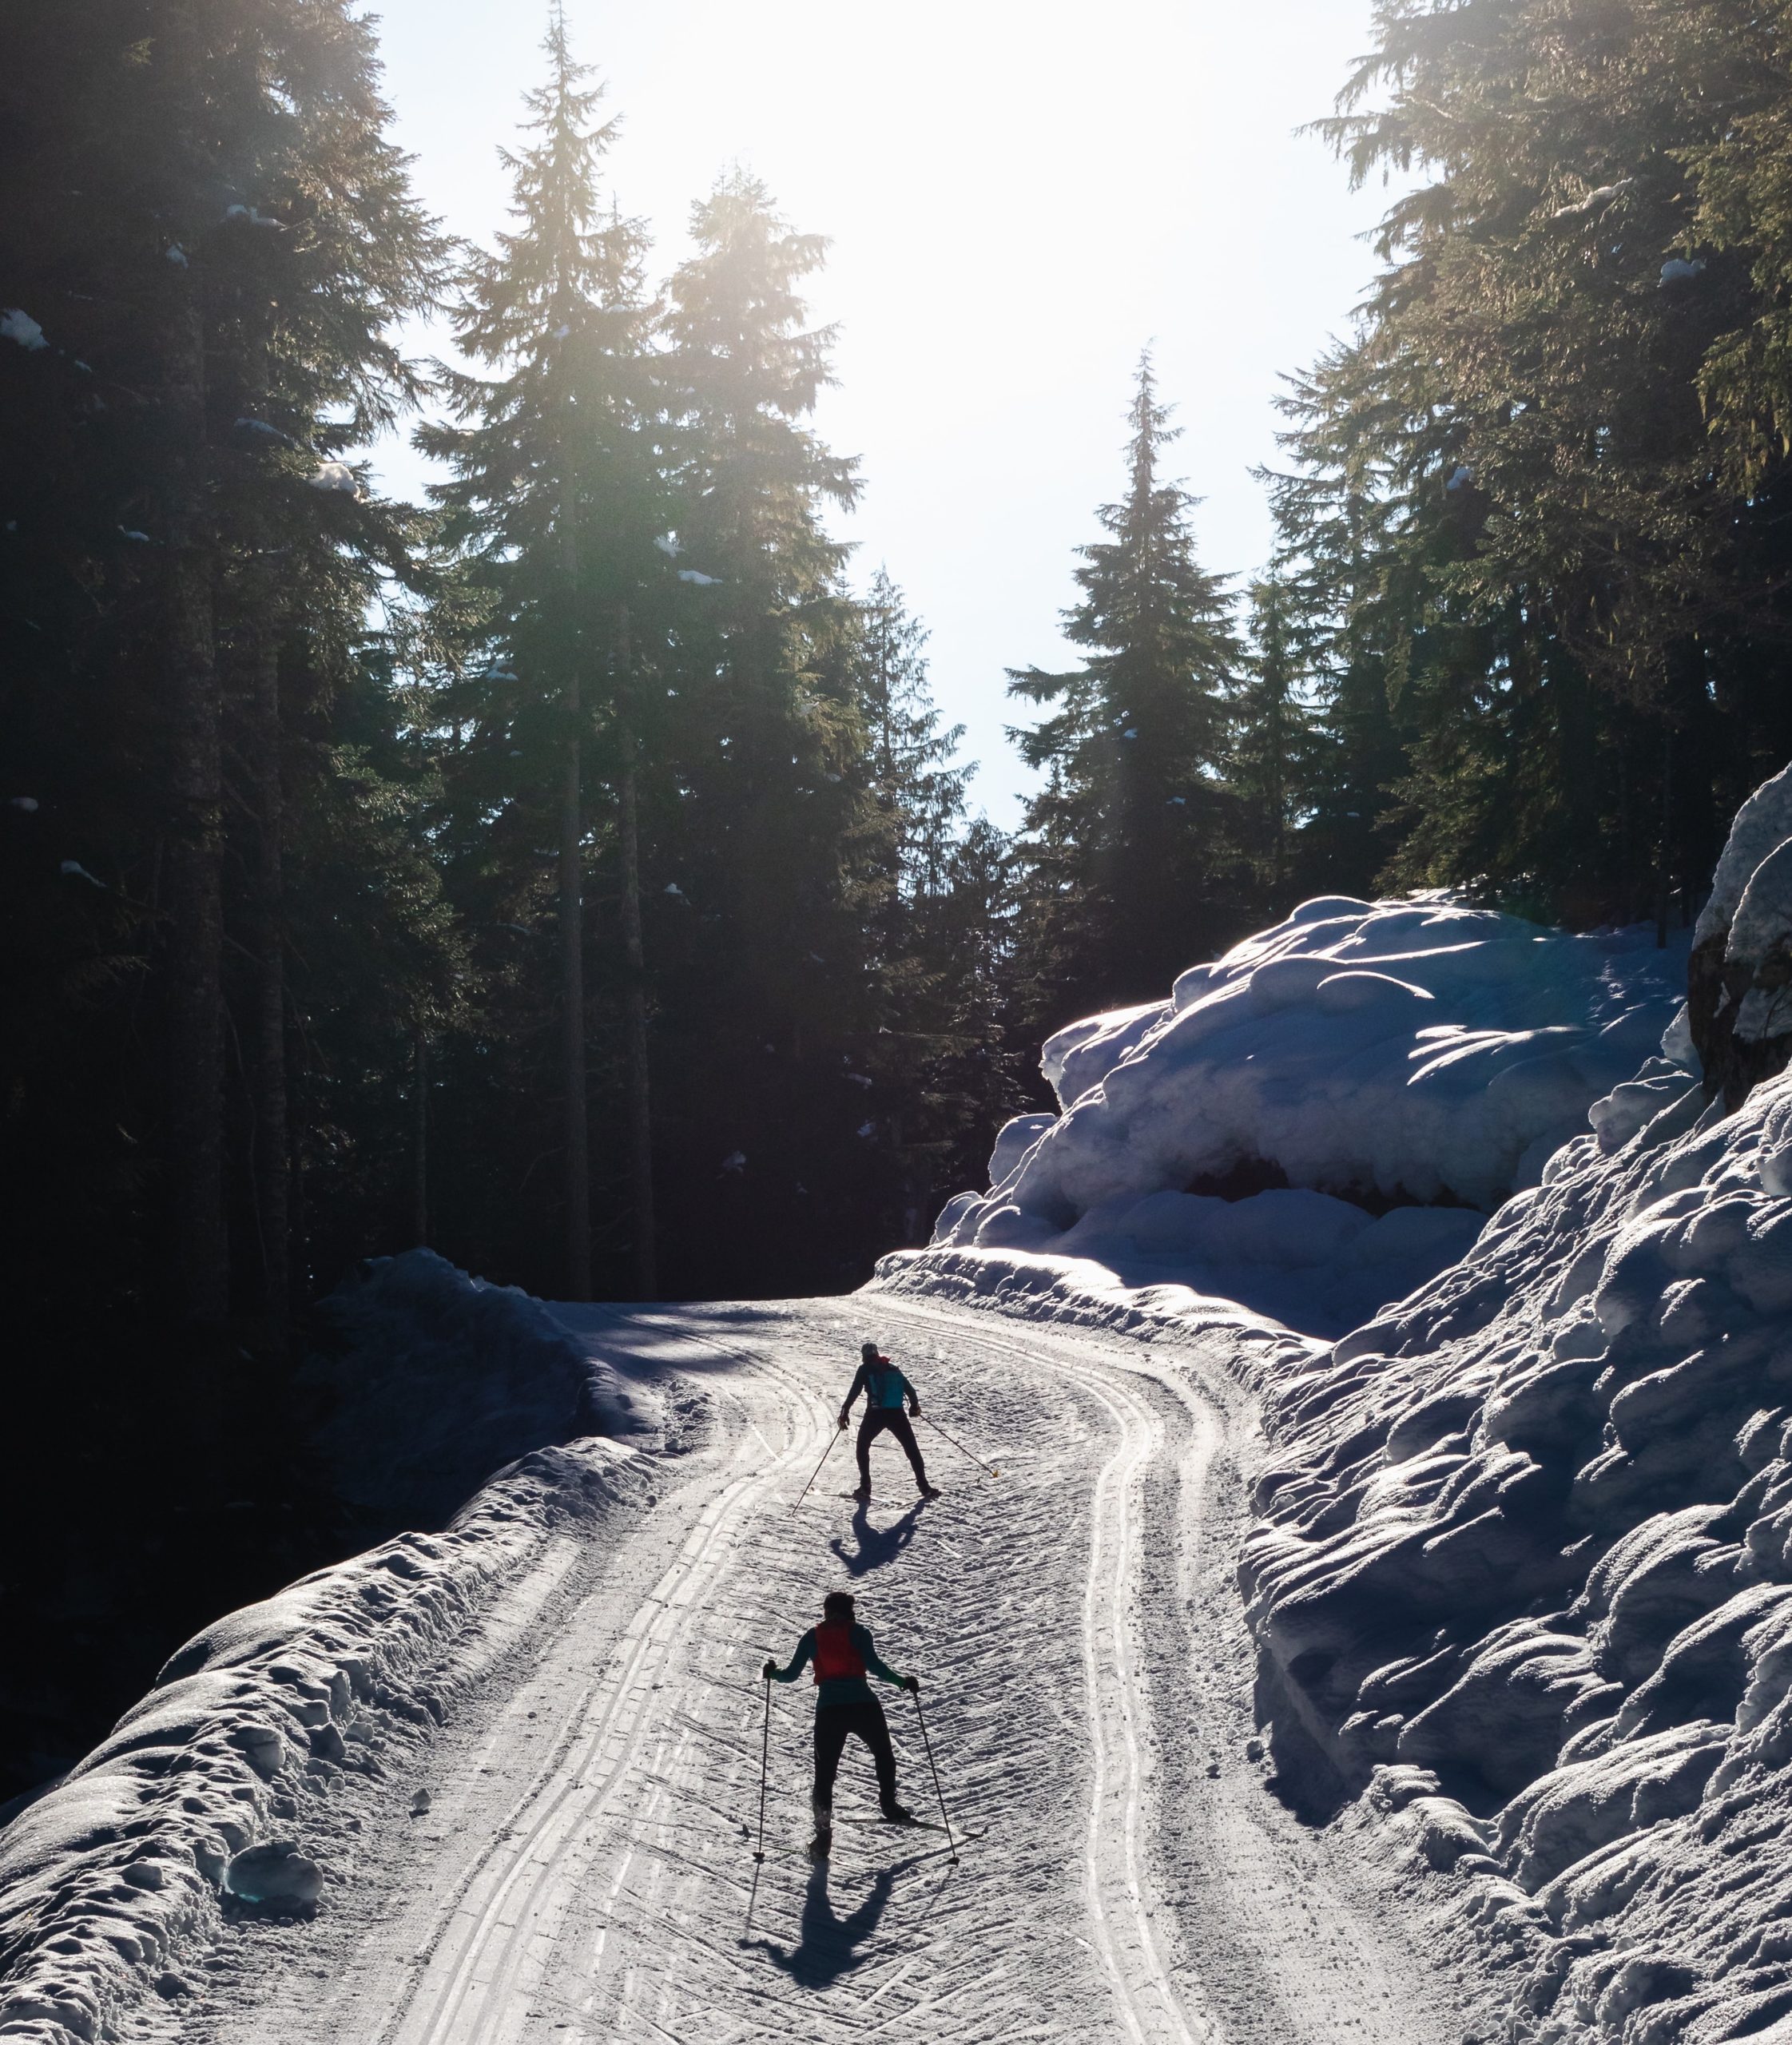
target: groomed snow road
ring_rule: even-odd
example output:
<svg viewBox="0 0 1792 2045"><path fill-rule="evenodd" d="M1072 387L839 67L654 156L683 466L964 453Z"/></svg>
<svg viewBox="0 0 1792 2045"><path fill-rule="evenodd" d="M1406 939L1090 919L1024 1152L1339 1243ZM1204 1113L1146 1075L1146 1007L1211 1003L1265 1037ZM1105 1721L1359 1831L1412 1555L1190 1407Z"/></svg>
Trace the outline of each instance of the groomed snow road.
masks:
<svg viewBox="0 0 1792 2045"><path fill-rule="evenodd" d="M1265 1763L1247 1758L1252 1665L1232 1583L1239 1504L1224 1389L1204 1384L1197 1358L960 1310L866 1298L737 1308L562 1311L591 1346L698 1407L693 1448L655 1467L651 1502L601 1548L568 1542L467 1649L470 1679L446 1728L416 1748L412 1777L342 1785L363 1803L343 1820L321 1912L310 1924L228 1926L201 1995L152 2027L161 2035L240 2045L560 2045L563 2040L1090 2040L1452 2045L1464 2034L1456 1996L1411 1952L1345 1835L1307 1830L1277 1801ZM887 1659L916 1673L961 1851L955 1868L940 1834L878 1827L868 1757L848 1746L831 1865L807 1864L809 1690L773 1686L765 1865L754 1865L765 1655L785 1656L832 1586L850 1586ZM919 1432L944 1499L917 1507L904 1458L887 1439L874 1448L875 1503L854 1506L850 1440L835 1447L805 1506L793 1512L867 1331L910 1368L928 1410L1001 1471L989 1481L925 1426ZM906 1801L938 1820L912 1703L885 1690ZM427 1817L407 1816L416 1788L431 1792Z"/></svg>

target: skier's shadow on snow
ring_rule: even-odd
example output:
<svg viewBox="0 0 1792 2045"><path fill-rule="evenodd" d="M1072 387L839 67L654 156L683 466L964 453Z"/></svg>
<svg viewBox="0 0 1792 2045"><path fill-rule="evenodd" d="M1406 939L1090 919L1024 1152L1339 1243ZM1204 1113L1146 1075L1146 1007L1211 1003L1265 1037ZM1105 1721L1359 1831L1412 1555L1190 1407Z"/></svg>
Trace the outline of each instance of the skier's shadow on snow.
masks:
<svg viewBox="0 0 1792 2045"><path fill-rule="evenodd" d="M786 1949L765 1938L746 1942L757 1946L798 1986L825 1989L870 1956L856 1950L874 1935L890 1899L899 1867L880 1870L865 1900L844 1918L836 1914L828 1892L828 1867L825 1862L816 1864L808 1881L799 1926L798 1943Z"/></svg>
<svg viewBox="0 0 1792 2045"><path fill-rule="evenodd" d="M836 1537L828 1545L850 1574L856 1578L895 1561L912 1539L918 1526L923 1501L918 1500L899 1519L882 1530L871 1524L868 1501L856 1503L851 1524L856 1551L851 1551Z"/></svg>

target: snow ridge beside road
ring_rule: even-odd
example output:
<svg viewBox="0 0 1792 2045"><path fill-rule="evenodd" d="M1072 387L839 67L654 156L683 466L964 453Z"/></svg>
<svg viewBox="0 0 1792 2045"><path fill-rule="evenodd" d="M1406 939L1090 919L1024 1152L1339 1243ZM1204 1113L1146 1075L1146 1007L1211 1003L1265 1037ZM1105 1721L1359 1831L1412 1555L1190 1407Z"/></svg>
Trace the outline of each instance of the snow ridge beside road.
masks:
<svg viewBox="0 0 1792 2045"><path fill-rule="evenodd" d="M248 1848L302 1836L304 1804L346 1771L378 1774L382 1752L398 1724L439 1721L446 1707L440 1682L465 1678L451 1650L535 1563L557 1529L572 1521L592 1528L644 1493L643 1458L624 1447L598 1439L536 1452L485 1489L442 1535L408 1534L217 1622L173 1657L155 1688L68 1777L0 1831L0 2036L54 2045L101 2038L112 2018L153 1988L172 1999L188 1991L181 1959L215 1932L236 1859Z"/></svg>

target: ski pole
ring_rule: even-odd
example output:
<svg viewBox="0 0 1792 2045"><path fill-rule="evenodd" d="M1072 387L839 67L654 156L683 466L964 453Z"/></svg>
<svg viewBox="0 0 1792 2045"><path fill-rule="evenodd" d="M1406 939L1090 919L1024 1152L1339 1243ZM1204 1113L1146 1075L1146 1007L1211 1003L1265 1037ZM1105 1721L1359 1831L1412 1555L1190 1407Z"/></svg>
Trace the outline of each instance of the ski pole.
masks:
<svg viewBox="0 0 1792 2045"><path fill-rule="evenodd" d="M999 1479L999 1469L984 1463L924 1412L920 1416L952 1446L991 1477Z"/></svg>
<svg viewBox="0 0 1792 2045"><path fill-rule="evenodd" d="M769 1749L770 1678L762 1678L765 1705L757 1846L754 1856L755 1864L763 1864L765 1858L764 1846Z"/></svg>
<svg viewBox="0 0 1792 2045"><path fill-rule="evenodd" d="M818 1462L813 1472L791 1508L793 1511L800 1507L817 1479L834 1444L836 1436L844 1432L844 1428L836 1429L835 1435L831 1435L821 1458Z"/></svg>
<svg viewBox="0 0 1792 2045"><path fill-rule="evenodd" d="M911 1690L933 1781L950 1850L950 1864L955 1866L960 1864L956 1844L926 1727L918 1689Z"/></svg>

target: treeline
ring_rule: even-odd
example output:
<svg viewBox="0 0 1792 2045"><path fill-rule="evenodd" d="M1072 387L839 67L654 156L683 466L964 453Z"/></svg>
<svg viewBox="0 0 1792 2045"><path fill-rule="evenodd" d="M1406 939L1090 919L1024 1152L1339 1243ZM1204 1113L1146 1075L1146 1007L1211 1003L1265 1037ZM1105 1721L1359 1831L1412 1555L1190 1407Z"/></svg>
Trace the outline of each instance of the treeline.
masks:
<svg viewBox="0 0 1792 2045"><path fill-rule="evenodd" d="M419 208L388 134L371 32L344 0L22 0L1 22L0 707L6 732L7 1245L25 1296L94 1319L249 1328L278 1346L295 1311L368 1252L426 1239L471 1267L557 1294L720 1294L842 1286L975 1173L991 1126L1027 1099L1038 1034L1091 1005L1159 996L1175 972L1309 894L1440 884L1569 923L1685 915L1742 794L1792 750L1785 664L1791 212L1783 195L1792 61L1784 14L1722 1L1390 2L1331 132L1357 176L1398 175L1377 280L1352 331L1288 388L1274 561L1242 590L1203 570L1149 362L1142 366L1119 491L1079 566L1072 670L1011 677L1039 789L1013 841L966 816L964 767L928 696L922 630L886 576L859 587L829 522L860 485L812 425L830 350L801 296L823 253L749 177L726 178L693 210L691 255L666 274L603 180L611 127L557 19L515 152L511 220L488 251L453 244ZM369 452L414 419L442 482L423 506L379 497ZM410 359L405 323L446 311L458 366Z"/></svg>
<svg viewBox="0 0 1792 2045"><path fill-rule="evenodd" d="M1307 895L1440 885L1574 927L1653 919L1663 935L1696 904L1738 801L1791 755L1792 10L1712 0L1383 0L1365 58L1326 129L1359 180L1387 173L1402 187L1380 235L1382 268L1351 332L1288 386L1282 460L1264 472L1280 535L1263 579L1218 602L1187 542L1188 502L1163 477L1164 423L1141 381L1127 495L1103 514L1108 538L1086 553L1070 635L1092 651L1072 676L1016 675L1017 693L1048 707L1024 742L1047 776L1019 846L1019 1005L1030 1023L1058 1022L1093 1001L1157 999L1175 971Z"/></svg>
<svg viewBox="0 0 1792 2045"><path fill-rule="evenodd" d="M862 1277L869 1249L910 1235L1015 1098L991 983L1003 934L1001 848L964 813L964 772L928 697L921 633L887 576L856 592L825 521L860 486L809 425L831 340L806 321L802 287L823 256L749 177L729 177L693 210L692 255L656 282L649 238L602 181L610 126L557 18L511 166L512 216L490 251L455 246L419 209L388 136L371 30L344 0L215 0L51 8L26 1L0 26L6 205L0 222L0 658L5 670L9 1260L47 1312L280 1330L364 1254L427 1240L475 1269L564 1296L832 1290ZM369 485L369 451L418 407L443 482L423 507L387 502ZM403 323L433 310L452 319L459 367L408 359Z"/></svg>

